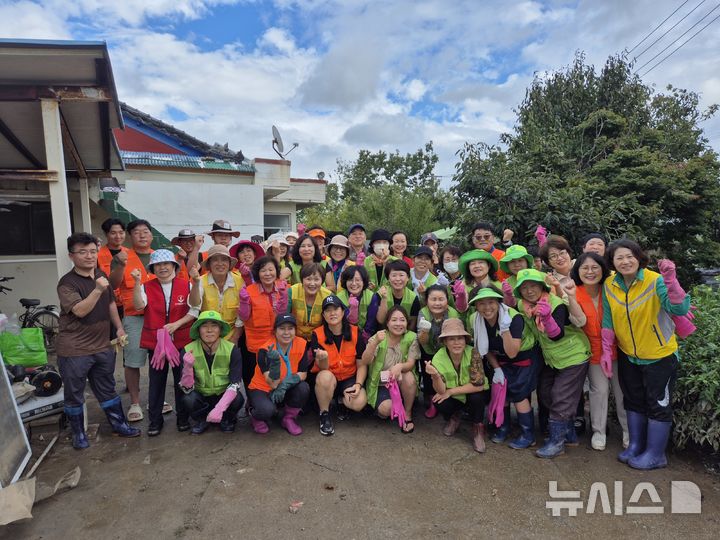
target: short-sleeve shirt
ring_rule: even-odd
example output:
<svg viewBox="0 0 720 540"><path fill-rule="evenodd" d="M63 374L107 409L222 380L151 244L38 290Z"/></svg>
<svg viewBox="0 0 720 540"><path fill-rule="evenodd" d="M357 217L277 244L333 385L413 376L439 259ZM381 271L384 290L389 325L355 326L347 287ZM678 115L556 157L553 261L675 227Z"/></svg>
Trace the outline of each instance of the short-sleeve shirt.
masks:
<svg viewBox="0 0 720 540"><path fill-rule="evenodd" d="M387 370L397 364L409 361L417 361L421 355L419 346L417 340L414 340L408 351L407 359L403 357L402 351L400 342L395 346L388 345L385 356L382 370ZM374 358L376 358L379 350L379 346L375 351Z"/></svg>
<svg viewBox="0 0 720 540"><path fill-rule="evenodd" d="M110 346L111 325L110 316L110 304L115 301L113 290L108 286L90 312L84 317L77 317L72 311L74 306L89 296L96 287L96 278L108 276L96 267L94 277L82 276L73 269L62 277L58 282L57 290L60 306L59 332L56 342L56 350L58 356L68 357L93 355L107 350Z"/></svg>
<svg viewBox="0 0 720 540"><path fill-rule="evenodd" d="M498 323L491 327L485 319L484 322L487 332L488 338L488 350L497 354L500 361L507 360L507 356L504 350L503 338L499 332L499 327ZM517 314L512 318L509 331L513 339L521 339L524 328L524 321L521 314Z"/></svg>

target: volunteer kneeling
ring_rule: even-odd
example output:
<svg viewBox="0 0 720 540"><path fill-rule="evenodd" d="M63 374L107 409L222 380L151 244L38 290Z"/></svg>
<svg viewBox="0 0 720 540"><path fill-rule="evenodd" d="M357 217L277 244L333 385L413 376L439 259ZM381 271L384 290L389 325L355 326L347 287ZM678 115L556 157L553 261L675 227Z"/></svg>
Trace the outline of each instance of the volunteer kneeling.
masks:
<svg viewBox="0 0 720 540"><path fill-rule="evenodd" d="M230 342L222 338L230 332L230 326L217 311L203 311L190 329L191 342L180 352L183 362L182 378L179 385L187 392L181 398L183 405L195 423L191 430L192 434L202 434L208 427L208 423L220 423L220 427L223 432L233 432L236 424L236 414L245 402L240 390L242 382L242 356L240 350Z"/></svg>
<svg viewBox="0 0 720 540"><path fill-rule="evenodd" d="M483 421L486 399L484 391L488 389L488 385L483 374L480 355L468 343L470 336L463 327L462 321L458 319L448 319L443 322L441 333L438 337L443 346L425 366L426 372L430 375L435 393L432 399L436 406L447 422L442 432L446 436L453 436L460 424L463 409L468 409L473 423L473 448L482 454L486 450L484 438L485 432Z"/></svg>
<svg viewBox="0 0 720 540"><path fill-rule="evenodd" d="M276 317L274 325L274 337L269 340L259 349L254 375L249 385L248 396L251 406L250 416L254 431L260 435L269 432L268 422L277 412L277 406L284 405L284 413L280 424L292 435L300 435L303 431L296 421L309 396L309 387L306 380L309 363L307 356L308 341L296 336L297 323L293 315L281 314Z"/></svg>

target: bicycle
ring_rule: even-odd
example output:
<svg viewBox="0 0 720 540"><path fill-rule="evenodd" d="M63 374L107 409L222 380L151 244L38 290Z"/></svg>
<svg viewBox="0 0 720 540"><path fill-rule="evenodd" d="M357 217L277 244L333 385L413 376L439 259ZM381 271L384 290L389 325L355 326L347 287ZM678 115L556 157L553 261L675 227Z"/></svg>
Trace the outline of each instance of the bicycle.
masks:
<svg viewBox="0 0 720 540"><path fill-rule="evenodd" d="M25 312L19 316L18 320L22 328L42 328L46 350L48 354L55 354L55 343L59 330L59 320L58 307L55 305L47 305L41 306L41 301L37 299L20 298L19 302L24 309L25 307ZM0 293L7 294L7 291L12 291L12 289L0 284ZM0 283L12 280L15 277L1 277Z"/></svg>

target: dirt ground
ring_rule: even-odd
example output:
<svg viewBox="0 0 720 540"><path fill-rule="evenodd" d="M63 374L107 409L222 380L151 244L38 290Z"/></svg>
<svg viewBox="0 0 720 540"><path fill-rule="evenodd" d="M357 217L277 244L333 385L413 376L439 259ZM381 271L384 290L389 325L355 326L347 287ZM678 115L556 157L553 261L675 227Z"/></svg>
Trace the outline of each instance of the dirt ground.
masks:
<svg viewBox="0 0 720 540"><path fill-rule="evenodd" d="M160 437L127 439L113 437L94 398L88 398L90 422L100 422L99 436L85 452L74 451L66 432L38 470L38 481L52 483L78 464L83 472L79 485L35 506L32 519L0 528L0 539L19 539L312 538L481 538L501 533L516 538L580 538L595 533L605 538L636 537L717 538L720 527L720 477L707 473L697 461L672 454L669 468L650 472L635 471L616 461L619 433L610 435L606 452L591 451L588 436L582 437L580 446L553 460L538 460L531 451L518 451L489 442L486 455L475 454L470 443L471 424L465 422L453 439L442 436L442 419L426 420L419 406L415 410L416 430L404 436L396 425L366 415L335 423L336 433L331 437L320 436L316 415L300 418L306 433L292 438L276 422L266 436L253 434L247 420L241 420L235 434L224 434L214 427L200 437L177 432L173 415L166 416L165 428ZM693 481L702 492L702 514L671 514L671 480ZM547 508L549 481L557 481L559 490L579 490L584 504L577 516L553 517ZM592 514L585 513L592 482L606 485L611 511L616 509L614 482L623 481L622 515L603 514L599 503ZM653 505L646 492L636 505L627 504L638 482L652 482L662 502ZM34 460L54 434L52 426L33 430ZM662 506L663 514L626 514L628 506ZM296 514L289 511L291 503L303 502ZM118 388L125 386L118 371ZM147 428L147 419L138 425Z"/></svg>

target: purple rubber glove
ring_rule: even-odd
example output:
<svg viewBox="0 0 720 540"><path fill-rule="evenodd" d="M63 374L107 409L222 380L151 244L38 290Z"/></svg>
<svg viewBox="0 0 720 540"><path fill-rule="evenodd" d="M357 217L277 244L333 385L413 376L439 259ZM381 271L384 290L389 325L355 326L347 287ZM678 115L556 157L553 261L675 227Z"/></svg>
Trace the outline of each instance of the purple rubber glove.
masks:
<svg viewBox="0 0 720 540"><path fill-rule="evenodd" d="M537 304L537 315L540 317L544 331L548 337L553 338L557 336L561 333L561 330L554 318L552 316L552 310L550 304L546 298L542 298Z"/></svg>
<svg viewBox="0 0 720 540"><path fill-rule="evenodd" d="M676 266L671 260L667 259L658 260L658 268L664 280L667 290L669 300L673 304L681 304L684 300L686 296L686 293L680 285L677 279L676 272Z"/></svg>
<svg viewBox="0 0 720 540"><path fill-rule="evenodd" d="M455 301L455 306L458 311L463 312L467 311L468 305L468 301L467 292L462 280L458 279L452 286L452 290Z"/></svg>
<svg viewBox="0 0 720 540"><path fill-rule="evenodd" d="M513 289L509 282L506 280L502 282L503 301L506 305L510 307L514 307L517 305L517 301L513 293Z"/></svg>
<svg viewBox="0 0 720 540"><path fill-rule="evenodd" d="M542 247L547 241L547 229L541 225L539 223L534 234L538 242L539 247Z"/></svg>
<svg viewBox="0 0 720 540"><path fill-rule="evenodd" d="M365 261L366 255L364 251L361 251L357 253L356 257L356 261L355 261L357 266L363 266Z"/></svg>
<svg viewBox="0 0 720 540"><path fill-rule="evenodd" d="M359 316L359 301L357 297L350 295L348 304L349 302L348 322L354 325L358 324Z"/></svg>
<svg viewBox="0 0 720 540"><path fill-rule="evenodd" d="M244 262L239 262L238 269L245 284L249 285L253 283L253 280L251 270Z"/></svg>
<svg viewBox="0 0 720 540"><path fill-rule="evenodd" d="M194 385L194 367L195 359L192 353L186 352L183 358L183 365L182 374L180 382L180 386L187 388L192 388Z"/></svg>
<svg viewBox="0 0 720 540"><path fill-rule="evenodd" d="M287 284L284 280L280 280L276 282L276 291L274 299L273 308L276 314L284 314L287 312L288 302L288 297Z"/></svg>
<svg viewBox="0 0 720 540"><path fill-rule="evenodd" d="M246 321L250 318L251 314L251 305L250 296L245 286L240 290L239 297L239 302L238 315L242 321Z"/></svg>
<svg viewBox="0 0 720 540"><path fill-rule="evenodd" d="M601 333L602 351L600 364L603 372L607 378L611 379L613 375L613 368L612 364L616 354L616 339L614 330L607 328L602 328Z"/></svg>
<svg viewBox="0 0 720 540"><path fill-rule="evenodd" d="M223 395L217 404L207 416L207 421L211 423L219 423L222 419L224 413L237 395L237 391L232 388L228 388Z"/></svg>

